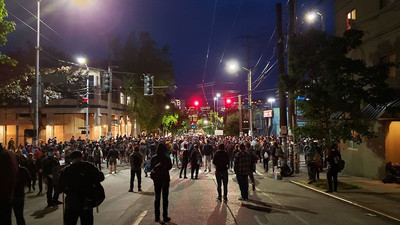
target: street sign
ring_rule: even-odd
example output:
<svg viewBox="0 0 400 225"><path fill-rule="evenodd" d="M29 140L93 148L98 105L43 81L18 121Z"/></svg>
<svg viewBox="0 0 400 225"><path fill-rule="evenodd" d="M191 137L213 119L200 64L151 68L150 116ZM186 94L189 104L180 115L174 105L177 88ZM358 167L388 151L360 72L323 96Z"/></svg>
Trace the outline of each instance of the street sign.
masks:
<svg viewBox="0 0 400 225"><path fill-rule="evenodd" d="M84 129L85 131L86 127L78 127L78 129Z"/></svg>
<svg viewBox="0 0 400 225"><path fill-rule="evenodd" d="M248 105L245 105L244 104L243 109L252 109L252 106Z"/></svg>
<svg viewBox="0 0 400 225"><path fill-rule="evenodd" d="M223 135L223 130L215 130L215 135Z"/></svg>
<svg viewBox="0 0 400 225"><path fill-rule="evenodd" d="M266 110L264 111L263 112L263 117L265 118L269 118L273 117L273 110Z"/></svg>

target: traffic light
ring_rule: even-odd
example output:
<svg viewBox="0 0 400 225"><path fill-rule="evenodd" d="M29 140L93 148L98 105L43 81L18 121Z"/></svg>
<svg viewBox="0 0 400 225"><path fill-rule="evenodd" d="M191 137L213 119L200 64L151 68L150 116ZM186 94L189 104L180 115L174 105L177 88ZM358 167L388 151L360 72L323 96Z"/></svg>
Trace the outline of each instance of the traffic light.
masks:
<svg viewBox="0 0 400 225"><path fill-rule="evenodd" d="M147 96L152 96L153 94L154 77L155 76L149 75L145 75L144 78L144 95Z"/></svg>
<svg viewBox="0 0 400 225"><path fill-rule="evenodd" d="M80 105L83 109L84 108L88 107L88 98L86 97L81 96L80 99Z"/></svg>
<svg viewBox="0 0 400 225"><path fill-rule="evenodd" d="M194 105L197 107L199 106L199 101L195 100L197 101L194 101Z"/></svg>
<svg viewBox="0 0 400 225"><path fill-rule="evenodd" d="M226 108L230 108L232 104L232 100L229 98L228 97L225 101L225 106Z"/></svg>
<svg viewBox="0 0 400 225"><path fill-rule="evenodd" d="M111 73L107 72L104 72L102 78L102 91L106 93L110 92L111 90Z"/></svg>

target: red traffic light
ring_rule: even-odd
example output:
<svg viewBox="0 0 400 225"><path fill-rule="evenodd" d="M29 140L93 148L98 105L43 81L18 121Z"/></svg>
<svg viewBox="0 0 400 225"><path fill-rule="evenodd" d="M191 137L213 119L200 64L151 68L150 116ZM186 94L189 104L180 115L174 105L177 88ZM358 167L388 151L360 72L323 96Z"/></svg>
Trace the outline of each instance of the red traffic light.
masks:
<svg viewBox="0 0 400 225"><path fill-rule="evenodd" d="M229 97L227 100L226 98L226 104L228 104L228 105L232 103L232 101Z"/></svg>
<svg viewBox="0 0 400 225"><path fill-rule="evenodd" d="M199 106L199 101L196 100L195 102L194 100L194 104L195 106Z"/></svg>

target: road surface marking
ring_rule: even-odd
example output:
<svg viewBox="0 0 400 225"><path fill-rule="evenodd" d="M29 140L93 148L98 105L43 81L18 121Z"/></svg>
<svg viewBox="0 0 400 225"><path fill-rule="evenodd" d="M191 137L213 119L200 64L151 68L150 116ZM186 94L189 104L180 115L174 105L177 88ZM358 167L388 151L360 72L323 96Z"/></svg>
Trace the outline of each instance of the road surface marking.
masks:
<svg viewBox="0 0 400 225"><path fill-rule="evenodd" d="M143 211L136 220L136 221L133 222L132 225L139 225L140 223L147 213L147 211Z"/></svg>

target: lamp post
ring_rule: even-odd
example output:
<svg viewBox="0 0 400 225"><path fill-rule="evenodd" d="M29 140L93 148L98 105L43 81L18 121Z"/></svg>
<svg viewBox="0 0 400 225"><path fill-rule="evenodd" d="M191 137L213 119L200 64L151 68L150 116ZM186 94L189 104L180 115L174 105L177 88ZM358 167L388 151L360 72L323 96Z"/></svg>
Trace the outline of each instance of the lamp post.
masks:
<svg viewBox="0 0 400 225"><path fill-rule="evenodd" d="M271 110L273 107L273 103L277 100L274 98L268 98L267 100L271 105Z"/></svg>
<svg viewBox="0 0 400 225"><path fill-rule="evenodd" d="M85 65L86 69L86 73L87 77L86 82L86 95L87 99L86 116L86 142L89 142L89 135L88 137L89 129L88 131L89 123L89 67L88 67L86 62L86 58L80 57L77 60L79 64L84 65Z"/></svg>
<svg viewBox="0 0 400 225"><path fill-rule="evenodd" d="M217 108L217 112L216 110L218 116L219 110L219 102L218 104L219 99L221 96L221 94L219 93L217 93L216 96Z"/></svg>
<svg viewBox="0 0 400 225"><path fill-rule="evenodd" d="M319 16L321 20L321 30L324 31L325 31L325 23L324 19L323 14L318 11L314 10L315 11L311 11L306 14L306 20L311 23L315 22L317 16Z"/></svg>
<svg viewBox="0 0 400 225"><path fill-rule="evenodd" d="M247 76L248 86L248 98L249 116L249 136L252 136L253 129L252 118L253 114L252 116L252 85L251 83L252 73L251 69L249 69L245 67L240 67L238 63L235 61L228 61L227 64L227 68L228 72L232 73L236 73L240 68L248 72Z"/></svg>

